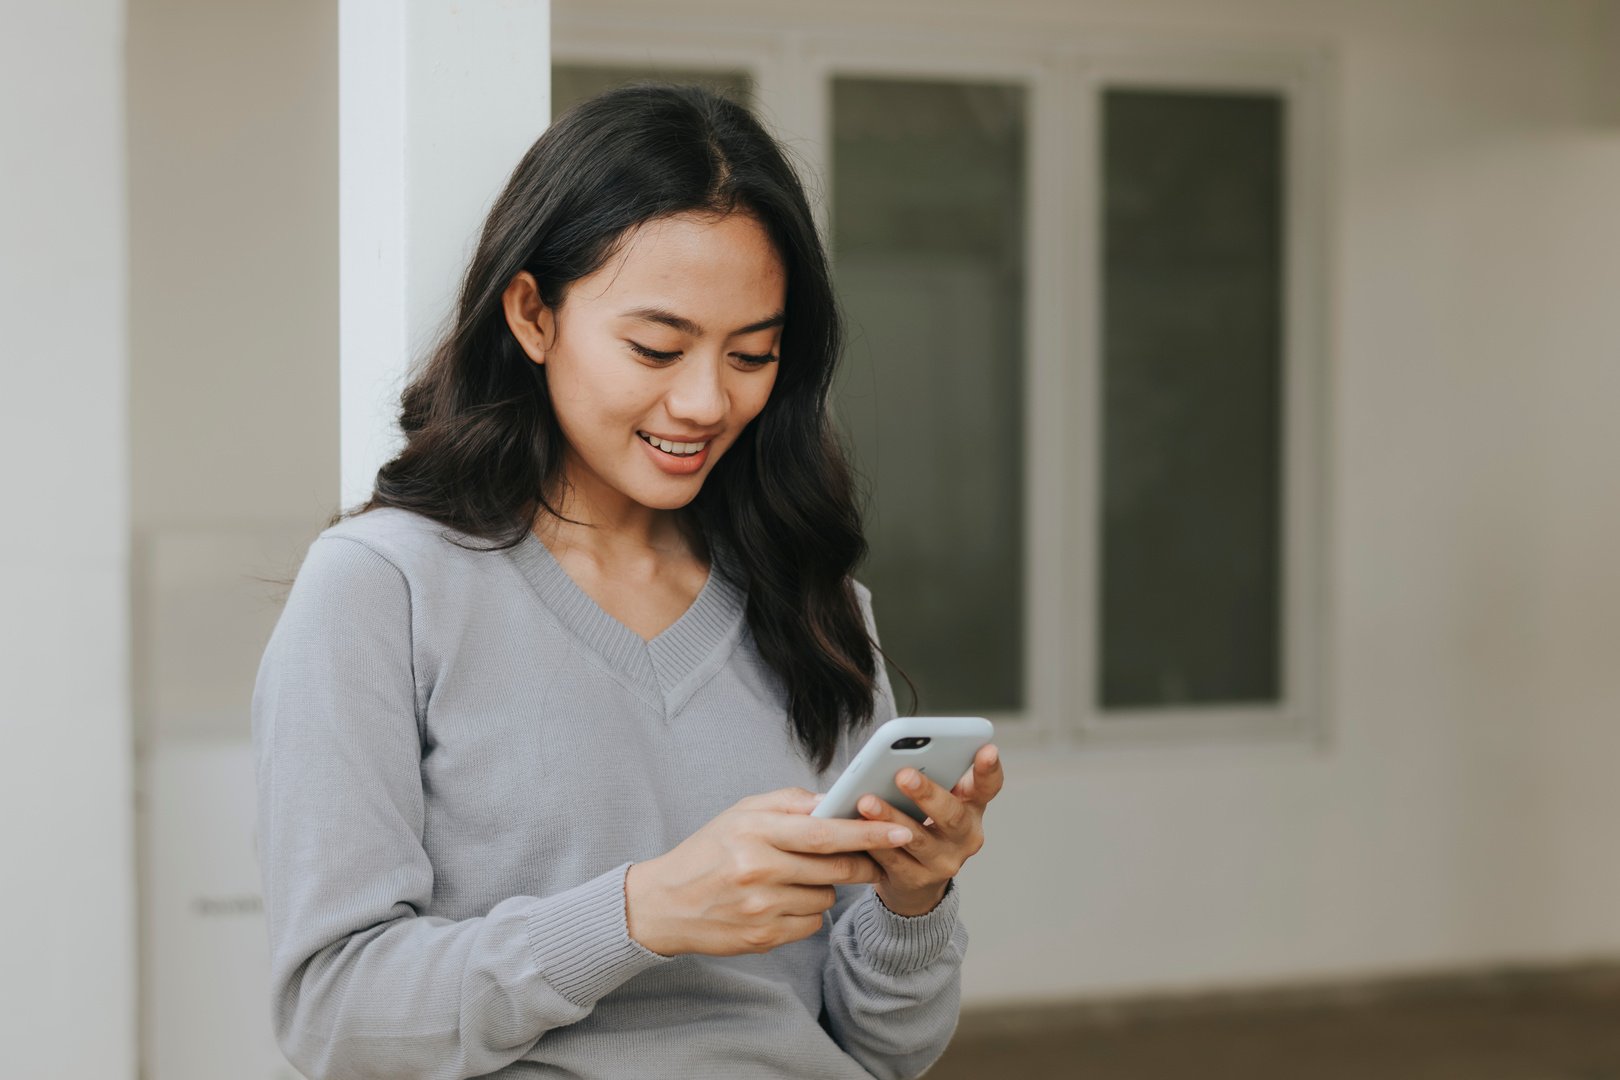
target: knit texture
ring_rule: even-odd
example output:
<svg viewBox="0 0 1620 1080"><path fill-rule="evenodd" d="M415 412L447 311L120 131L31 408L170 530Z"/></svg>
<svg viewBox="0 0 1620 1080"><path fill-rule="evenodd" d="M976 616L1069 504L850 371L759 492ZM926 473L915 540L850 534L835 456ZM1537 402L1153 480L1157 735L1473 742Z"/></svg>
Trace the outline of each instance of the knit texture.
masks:
<svg viewBox="0 0 1620 1080"><path fill-rule="evenodd" d="M623 888L627 866L663 854L743 796L794 785L824 792L860 741L846 739L826 774L814 771L790 734L784 685L759 655L745 620L746 585L734 582L723 551L693 606L650 643L599 608L533 535L509 552L464 550L484 543L408 511L383 508L328 527L310 547L263 655L252 696L260 861L271 950L272 1021L283 1052L310 1079L503 1077L842 1078L917 1076L942 1053L958 1021L960 966L967 942L954 881L932 913L906 918L887 911L870 886L844 887L818 934L759 955L660 957L627 934ZM893 694L881 666L874 724L895 715ZM869 591L855 588L875 639Z"/></svg>

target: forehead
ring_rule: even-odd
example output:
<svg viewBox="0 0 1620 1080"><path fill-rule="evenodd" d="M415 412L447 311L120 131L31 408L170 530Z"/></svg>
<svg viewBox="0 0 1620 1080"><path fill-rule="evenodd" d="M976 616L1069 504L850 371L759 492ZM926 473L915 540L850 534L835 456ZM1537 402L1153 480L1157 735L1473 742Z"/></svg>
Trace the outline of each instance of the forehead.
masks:
<svg viewBox="0 0 1620 1080"><path fill-rule="evenodd" d="M726 314L745 309L755 318L779 309L785 296L786 274L779 255L764 227L753 216L740 212L723 216L683 214L653 219L629 230L607 262L598 270L575 282L569 291L571 301L577 298L595 307L610 306L619 310L651 305L662 306L703 322L702 313Z"/></svg>

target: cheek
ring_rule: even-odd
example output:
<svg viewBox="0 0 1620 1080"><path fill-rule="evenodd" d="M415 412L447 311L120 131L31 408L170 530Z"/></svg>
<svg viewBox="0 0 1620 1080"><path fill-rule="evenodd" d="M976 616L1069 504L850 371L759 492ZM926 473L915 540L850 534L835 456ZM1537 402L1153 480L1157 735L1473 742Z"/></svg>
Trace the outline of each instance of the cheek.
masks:
<svg viewBox="0 0 1620 1080"><path fill-rule="evenodd" d="M576 434L587 439L599 439L611 434L611 430L631 420L644 410L648 391L634 371L623 371L610 362L587 363L571 357L553 365L547 377L554 408L562 425L571 436Z"/></svg>

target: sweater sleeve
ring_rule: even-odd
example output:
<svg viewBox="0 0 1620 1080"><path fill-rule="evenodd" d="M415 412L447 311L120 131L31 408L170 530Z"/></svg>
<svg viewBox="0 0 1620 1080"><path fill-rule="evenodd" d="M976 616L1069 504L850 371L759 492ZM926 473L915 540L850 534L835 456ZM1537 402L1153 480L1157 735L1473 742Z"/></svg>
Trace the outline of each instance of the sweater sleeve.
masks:
<svg viewBox="0 0 1620 1080"><path fill-rule="evenodd" d="M308 1077L450 1080L487 1074L516 1060L549 1030L578 1021L607 993L644 968L668 961L628 937L622 886L627 863L549 897L507 897L482 916L456 920L422 914L431 903L435 871L422 844L424 807L409 585L396 565L360 540L324 535L312 544L264 653L252 695L252 720L258 799L258 848L271 953L272 1017L278 1042L290 1061Z"/></svg>
<svg viewBox="0 0 1620 1080"><path fill-rule="evenodd" d="M879 1080L918 1076L942 1055L957 1026L960 998L960 968L967 945L967 930L958 917L959 888L953 879L940 903L927 914L910 917L895 914L883 905L871 885L839 887L823 980L823 1021L834 1040ZM877 694L872 723L874 727L897 715L893 691L879 656ZM856 589L874 644L877 638L869 591L857 583ZM839 766L858 748L859 739L850 738L839 756Z"/></svg>

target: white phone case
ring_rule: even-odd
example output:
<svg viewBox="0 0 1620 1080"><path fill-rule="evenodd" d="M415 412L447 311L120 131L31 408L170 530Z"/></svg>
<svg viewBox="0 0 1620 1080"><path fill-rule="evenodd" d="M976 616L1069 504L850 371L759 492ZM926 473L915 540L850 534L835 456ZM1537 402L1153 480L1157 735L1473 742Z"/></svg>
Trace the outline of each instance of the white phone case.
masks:
<svg viewBox="0 0 1620 1080"><path fill-rule="evenodd" d="M928 816L895 785L895 773L908 766L914 767L949 791L968 770L978 749L991 741L994 727L989 720L978 717L904 717L891 720L877 728L810 815L825 818L861 818L856 806L861 797L871 792L921 823ZM892 745L901 739L927 738L926 746L897 749Z"/></svg>

